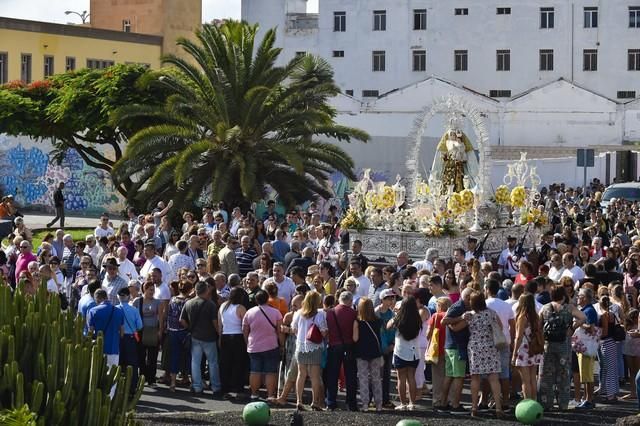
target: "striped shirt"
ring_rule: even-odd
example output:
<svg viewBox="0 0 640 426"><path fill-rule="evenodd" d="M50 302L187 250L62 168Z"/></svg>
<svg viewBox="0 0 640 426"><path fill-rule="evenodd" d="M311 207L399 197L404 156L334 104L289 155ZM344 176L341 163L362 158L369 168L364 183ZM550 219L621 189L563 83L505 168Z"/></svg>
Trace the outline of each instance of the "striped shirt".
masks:
<svg viewBox="0 0 640 426"><path fill-rule="evenodd" d="M254 270L253 265L253 261L257 256L256 252L252 247L245 251L240 248L235 251L235 252L239 275L243 278L250 272Z"/></svg>

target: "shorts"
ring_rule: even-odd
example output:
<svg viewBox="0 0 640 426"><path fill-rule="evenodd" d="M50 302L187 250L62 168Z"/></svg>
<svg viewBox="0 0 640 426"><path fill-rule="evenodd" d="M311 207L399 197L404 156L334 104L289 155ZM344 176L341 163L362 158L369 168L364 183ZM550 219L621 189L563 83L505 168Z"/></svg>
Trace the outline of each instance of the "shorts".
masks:
<svg viewBox="0 0 640 426"><path fill-rule="evenodd" d="M274 374L278 372L280 360L280 350L278 348L272 350L254 353L249 353L250 365L250 373L259 374Z"/></svg>
<svg viewBox="0 0 640 426"><path fill-rule="evenodd" d="M571 359L571 363L572 373L573 373L579 374L579 369L578 358L576 353L572 351L571 354L572 354Z"/></svg>
<svg viewBox="0 0 640 426"><path fill-rule="evenodd" d="M410 368L417 368L419 361L418 359L410 361L404 360L400 358L396 355L394 353L393 358L393 366L395 369Z"/></svg>
<svg viewBox="0 0 640 426"><path fill-rule="evenodd" d="M464 378L466 371L466 360L462 360L459 355L459 351L456 349L445 349L445 376L455 378Z"/></svg>
<svg viewBox="0 0 640 426"><path fill-rule="evenodd" d="M319 348L308 352L296 352L295 354L296 360L298 365L321 365L322 363L323 352L323 348Z"/></svg>
<svg viewBox="0 0 640 426"><path fill-rule="evenodd" d="M584 354L578 354L578 361L580 373L580 379L581 383L594 383L594 372L595 358L583 355Z"/></svg>

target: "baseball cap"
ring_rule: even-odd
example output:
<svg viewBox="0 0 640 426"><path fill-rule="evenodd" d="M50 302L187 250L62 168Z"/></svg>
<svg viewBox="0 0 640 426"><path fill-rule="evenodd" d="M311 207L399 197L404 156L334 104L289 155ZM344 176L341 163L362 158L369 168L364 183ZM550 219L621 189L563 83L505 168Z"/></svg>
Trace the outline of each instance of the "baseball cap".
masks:
<svg viewBox="0 0 640 426"><path fill-rule="evenodd" d="M384 299L388 297L396 297L396 294L393 289L384 289L380 294L380 299Z"/></svg>

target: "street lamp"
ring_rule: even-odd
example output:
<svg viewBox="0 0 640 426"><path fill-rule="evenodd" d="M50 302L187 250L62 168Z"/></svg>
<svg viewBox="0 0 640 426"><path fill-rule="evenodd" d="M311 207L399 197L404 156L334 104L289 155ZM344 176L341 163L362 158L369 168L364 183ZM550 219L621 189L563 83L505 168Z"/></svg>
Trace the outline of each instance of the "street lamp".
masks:
<svg viewBox="0 0 640 426"><path fill-rule="evenodd" d="M74 14L78 16L79 16L82 21L82 24L85 24L87 20L90 15L86 10L81 13L74 11L70 11L68 10L64 12L66 16L67 15Z"/></svg>

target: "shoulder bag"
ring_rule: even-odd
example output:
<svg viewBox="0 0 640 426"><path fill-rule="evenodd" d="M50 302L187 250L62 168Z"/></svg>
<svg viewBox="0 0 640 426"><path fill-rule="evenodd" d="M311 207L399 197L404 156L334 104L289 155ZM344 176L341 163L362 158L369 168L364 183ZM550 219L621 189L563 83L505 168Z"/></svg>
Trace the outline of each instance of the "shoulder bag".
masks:
<svg viewBox="0 0 640 426"><path fill-rule="evenodd" d="M339 337L344 349L344 355L345 359L350 360L355 359L354 349L352 344L347 345L344 340L343 337L338 319L334 309L329 312L331 312L335 321L338 332Z"/></svg>
<svg viewBox="0 0 640 426"><path fill-rule="evenodd" d="M271 320L268 316L260 306L258 306L259 309L264 316L267 320L274 330L276 334L276 340L278 344L278 347L280 347L280 343L279 334L278 330L276 326Z"/></svg>
<svg viewBox="0 0 640 426"><path fill-rule="evenodd" d="M439 340L440 332L438 322L439 317L436 316L433 327L431 336L426 354L426 361L432 364L437 364L439 361L439 351L440 353Z"/></svg>
<svg viewBox="0 0 640 426"><path fill-rule="evenodd" d="M531 326L531 332L529 344L529 356L538 355L544 353L544 348L545 342L541 324L538 322L535 330Z"/></svg>
<svg viewBox="0 0 640 426"><path fill-rule="evenodd" d="M614 320L614 325L612 326L612 330L610 331L610 335L613 339L615 341L624 341L626 338L626 332L625 330L619 322L616 316L616 315L611 312L608 313L613 316Z"/></svg>
<svg viewBox="0 0 640 426"><path fill-rule="evenodd" d="M123 313L124 319L128 327L133 330L133 334L132 334L136 342L139 343L141 340L138 330L134 329L135 328L131 326L127 318L126 312L124 308L123 309Z"/></svg>
<svg viewBox="0 0 640 426"><path fill-rule="evenodd" d="M499 318L495 312L491 311L492 315L491 322L490 322L492 330L494 344L497 349L500 350L504 349L508 347L508 343L505 337L502 329L502 325Z"/></svg>
<svg viewBox="0 0 640 426"><path fill-rule="evenodd" d="M379 353L380 355L378 356L382 356L382 348L381 343L377 335L371 326L368 321L364 321L373 335L376 340L378 344Z"/></svg>
<svg viewBox="0 0 640 426"><path fill-rule="evenodd" d="M323 337L319 327L315 324L315 319L317 315L317 312L312 319L312 324L309 328L306 335L306 339L313 343L318 344L322 343L323 339Z"/></svg>

